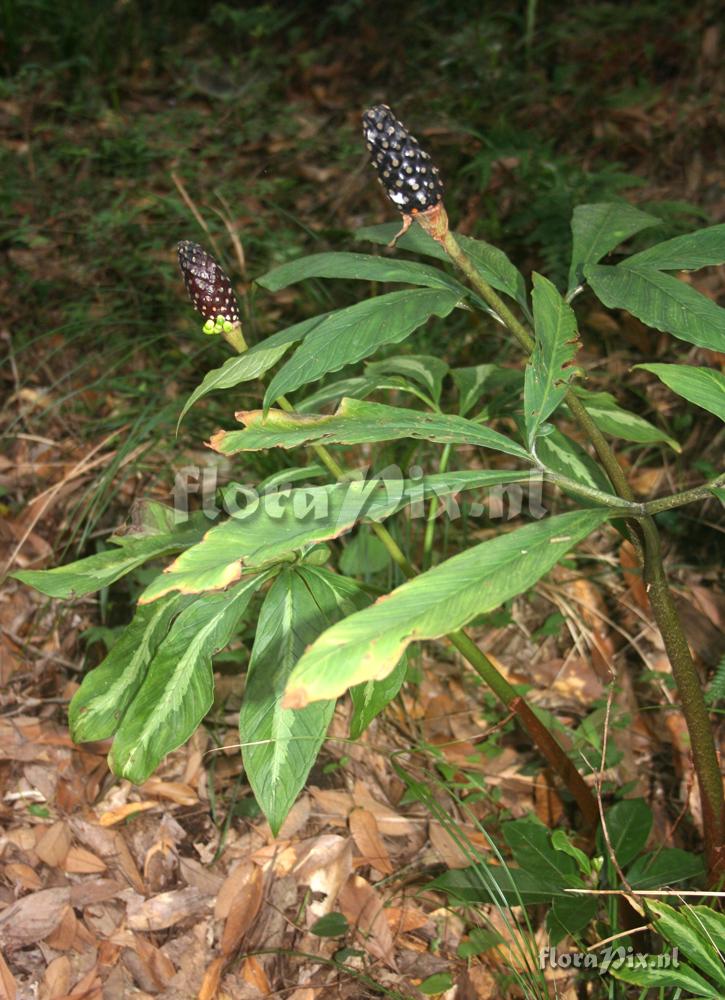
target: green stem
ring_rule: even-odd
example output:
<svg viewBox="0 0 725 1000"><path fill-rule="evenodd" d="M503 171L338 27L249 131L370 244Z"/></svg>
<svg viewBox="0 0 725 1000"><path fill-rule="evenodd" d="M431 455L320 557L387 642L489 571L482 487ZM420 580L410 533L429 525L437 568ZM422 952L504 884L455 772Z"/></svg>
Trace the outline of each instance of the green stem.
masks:
<svg viewBox="0 0 725 1000"><path fill-rule="evenodd" d="M651 515L682 506L699 500L712 498L712 489L725 487L725 475L721 475L710 483L668 496L649 501L643 504L644 510Z"/></svg>
<svg viewBox="0 0 725 1000"><path fill-rule="evenodd" d="M546 481L550 482L565 490L611 508L622 516L629 517L643 516L644 511L643 504L629 501L585 485L553 471L540 464L540 469Z"/></svg>
<svg viewBox="0 0 725 1000"><path fill-rule="evenodd" d="M560 744L511 684L504 678L476 644L464 631L460 630L449 634L447 638L489 686L509 710L514 713L552 769L559 775L577 803L588 827L595 828L599 821L598 807L594 795Z"/></svg>
<svg viewBox="0 0 725 1000"><path fill-rule="evenodd" d="M435 497L430 500L425 530L423 548L423 570L427 569L431 565L432 557L432 552L435 530L435 521L440 505L439 499ZM446 444L443 449L439 465L439 472L442 473L446 471L450 457L452 448L451 444Z"/></svg>
<svg viewBox="0 0 725 1000"><path fill-rule="evenodd" d="M604 435L594 421L579 397L572 389L568 389L564 399L579 425L591 442L602 464L619 496L629 501L634 501L634 494L630 486L615 454Z"/></svg>
<svg viewBox="0 0 725 1000"><path fill-rule="evenodd" d="M235 323L230 331L223 331L222 336L238 354L247 352L248 346L244 337L240 323Z"/></svg>
<svg viewBox="0 0 725 1000"><path fill-rule="evenodd" d="M663 565L658 532L651 515L655 510L670 509L655 501L643 507L644 515L637 523L630 520L632 541L643 568L654 618L662 635L680 695L683 713L690 737L694 765L701 796L705 831L705 844L711 877L715 877L725 852L725 801L713 736L697 675L681 622L672 601ZM533 350L534 341L529 332L480 274L448 229L445 214L442 209L430 223L421 215L420 223L442 246L452 261L466 276L475 290L495 311L528 355ZM590 440L618 495L628 502L634 501L634 495L614 452L577 395L570 388L564 397L573 415Z"/></svg>
<svg viewBox="0 0 725 1000"><path fill-rule="evenodd" d="M721 476L709 483L647 502L631 502L577 482L548 468L540 463L539 467L546 481L556 485L562 489L581 496L611 508L620 516L630 518L648 518L655 514L680 507L700 500L713 498L712 490L725 487L725 475Z"/></svg>
<svg viewBox="0 0 725 1000"><path fill-rule="evenodd" d="M713 862L725 839L725 806L723 802L723 784L713 739L710 720L698 675L668 585L663 566L659 535L653 520L648 517L641 522L645 549L644 578L650 603L662 635L666 651L671 664L689 734L695 770L697 775L701 794L705 848L712 872L717 866Z"/></svg>
<svg viewBox="0 0 725 1000"><path fill-rule="evenodd" d="M527 355L532 353L535 345L534 339L498 294L480 274L458 243L451 231L447 230L441 241L443 247L453 262L461 269L477 292L491 306L514 336ZM605 437L590 416L580 398L569 388L564 398L576 420L591 442L619 495L624 499L634 501L634 495L614 453Z"/></svg>
<svg viewBox="0 0 725 1000"><path fill-rule="evenodd" d="M408 560L399 546L386 527L378 522L372 522L372 529L376 535L386 548L393 560L398 566L407 579L411 579L417 575L416 567Z"/></svg>

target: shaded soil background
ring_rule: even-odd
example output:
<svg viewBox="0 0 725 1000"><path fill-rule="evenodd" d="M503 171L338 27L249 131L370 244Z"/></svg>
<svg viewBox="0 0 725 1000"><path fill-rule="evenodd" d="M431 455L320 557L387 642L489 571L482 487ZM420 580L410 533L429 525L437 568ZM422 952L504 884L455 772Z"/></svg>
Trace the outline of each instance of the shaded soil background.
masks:
<svg viewBox="0 0 725 1000"><path fill-rule="evenodd" d="M271 297L252 283L269 267L311 251L353 248L355 228L392 218L360 142L359 114L370 103L387 102L434 154L446 184L446 207L457 229L502 247L526 273L536 268L556 281L567 270L571 210L577 203L624 198L662 218L657 240L724 220L722 36L714 3L501 4L344 2L327 5L38 2L3 4L0 97L0 392L0 558L3 568L48 566L96 550L142 495L168 501L176 469L210 462L202 443L239 405L257 405L262 387L207 397L174 432L183 400L226 349L201 333L176 273L175 243L188 238L214 247L237 282L249 342L315 312L348 303L366 291L341 283L312 282ZM444 648L425 650L416 665L417 681L357 747L347 744L344 702L310 786L277 839L261 821L241 770L235 710L253 634L251 626L218 662L218 701L207 727L140 790L110 779L103 747L73 748L66 729L66 706L84 671L100 660L146 580L141 572L108 594L58 607L6 579L0 601L2 854L7 993L25 997L41 982L43 997L212 996L217 979L228 997L415 997L425 976L449 973L458 998L518 995L506 976L516 956L492 947L471 961L459 952L471 923L423 888L431 871L468 862L442 825L409 797L388 758L397 750L416 748L407 765L444 799L447 773L488 792L469 806L494 834L503 819L533 811L549 824L566 821L567 808L537 759ZM630 722L617 781L632 781L655 809L658 836L672 845L699 850L700 830L680 817L691 795L691 771L678 715L654 716L670 694L667 662L651 625L641 584L611 540L597 539L591 553L617 571L607 578L561 573L479 631L479 640L509 676L533 685L534 700L566 721L581 719L602 700L611 659L633 675L617 706ZM647 329L627 315L607 315L586 295L578 304L589 383L656 423L682 444L682 452L621 444L620 452L641 497L688 487L709 476L723 450L715 419L684 404L631 365L651 358L713 364L713 356ZM722 516L714 502L664 516L670 567L705 680L722 655L723 596L717 581ZM414 347L461 365L517 357L495 329L484 338L463 319L417 333ZM309 933L329 898L350 920L348 972L332 962L343 942ZM276 459L259 456L220 474L257 481L277 468ZM689 278L715 300L725 293L722 269L707 269ZM475 847L486 851L486 838L458 813ZM559 996L574 996L572 984L559 977Z"/></svg>

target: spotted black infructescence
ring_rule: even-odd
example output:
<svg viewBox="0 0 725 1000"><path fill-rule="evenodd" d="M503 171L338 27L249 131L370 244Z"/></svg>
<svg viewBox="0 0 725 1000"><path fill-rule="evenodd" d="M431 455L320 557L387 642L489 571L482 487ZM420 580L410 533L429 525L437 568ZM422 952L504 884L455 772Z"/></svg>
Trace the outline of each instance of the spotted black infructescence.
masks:
<svg viewBox="0 0 725 1000"><path fill-rule="evenodd" d="M363 113L363 130L372 163L389 198L403 215L415 215L435 207L442 202L443 189L438 170L432 163L430 156L420 146L418 142L395 117L388 105L378 105Z"/></svg>
<svg viewBox="0 0 725 1000"><path fill-rule="evenodd" d="M207 322L215 323L221 317L229 323L236 324L240 323L240 311L229 278L208 252L198 244L190 241L181 241L177 248L180 268L188 293L195 308Z"/></svg>

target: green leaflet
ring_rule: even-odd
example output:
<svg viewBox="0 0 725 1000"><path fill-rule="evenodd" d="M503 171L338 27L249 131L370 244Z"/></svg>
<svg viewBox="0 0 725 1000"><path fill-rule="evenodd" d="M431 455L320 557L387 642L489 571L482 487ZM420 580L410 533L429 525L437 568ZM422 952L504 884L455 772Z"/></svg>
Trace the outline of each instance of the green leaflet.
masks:
<svg viewBox="0 0 725 1000"><path fill-rule="evenodd" d="M259 378L283 356L291 345L301 340L333 313L326 313L305 320L270 336L244 353L230 358L219 368L210 370L185 403L178 420L177 427L190 408L202 397L213 391L235 387L236 385Z"/></svg>
<svg viewBox="0 0 725 1000"><path fill-rule="evenodd" d="M200 540L209 523L203 514L194 514L186 524L176 529L136 537L134 532L115 538L118 547L110 548L97 554L51 570L17 570L12 576L51 597L60 598L80 597L108 586L147 561L174 553L193 545Z"/></svg>
<svg viewBox="0 0 725 1000"><path fill-rule="evenodd" d="M626 440L646 444L663 442L679 454L682 450L679 442L644 418L620 406L612 395L606 392L585 392L574 388L575 393L580 396L590 416L601 430L608 435Z"/></svg>
<svg viewBox="0 0 725 1000"><path fill-rule="evenodd" d="M324 632L298 663L288 683L286 701L290 707L301 707L315 700L336 697L350 686L385 677L393 668L410 642L436 638L462 627L477 615L493 610L509 598L528 589L582 538L605 521L608 512L591 509L560 515L499 536L461 553L401 586L368 608L351 616Z"/></svg>
<svg viewBox="0 0 725 1000"><path fill-rule="evenodd" d="M612 493L612 487L602 469L589 455L581 445L555 428L551 434L540 437L537 443L538 455L545 467L570 478L581 484L594 487L607 493Z"/></svg>
<svg viewBox="0 0 725 1000"><path fill-rule="evenodd" d="M215 450L226 455L278 447L289 449L308 443L339 443L352 444L371 443L406 438L428 440L446 444L470 444L488 448L530 461L525 449L505 436L482 425L458 416L425 412L345 397L335 413L331 415L289 413L271 409L266 415L260 410L241 412L236 415L246 426L244 431L221 431L211 437L210 446Z"/></svg>
<svg viewBox="0 0 725 1000"><path fill-rule="evenodd" d="M69 723L72 739L77 743L108 739L115 733L147 674L149 665L168 630L172 619L187 605L190 599L175 593L151 606L138 608L134 617L102 662L85 676L69 707Z"/></svg>
<svg viewBox="0 0 725 1000"><path fill-rule="evenodd" d="M441 394L443 381L449 370L448 364L440 359L429 355L415 355L411 354L385 358L381 361L367 363L365 371L366 376L376 377L382 375L400 376L418 383L435 403L439 403Z"/></svg>
<svg viewBox="0 0 725 1000"><path fill-rule="evenodd" d="M264 399L265 411L281 396L370 355L384 344L401 342L433 315L443 318L449 314L461 299L459 292L444 289L416 288L395 292L369 299L327 315L306 338L287 363L278 371L269 384Z"/></svg>
<svg viewBox="0 0 725 1000"><path fill-rule="evenodd" d="M625 867L637 856L644 847L651 831L653 819L651 811L643 799L626 799L614 804L606 813L606 821L610 844L620 866ZM606 857L608 848L600 827L597 836L598 851Z"/></svg>
<svg viewBox="0 0 725 1000"><path fill-rule="evenodd" d="M371 680L350 688L350 695L353 708L353 712L350 723L350 739L357 740L374 719L379 715L398 693L406 677L408 659L407 655L403 655L398 663L388 675L380 680Z"/></svg>
<svg viewBox="0 0 725 1000"><path fill-rule="evenodd" d="M484 394L498 394L515 398L523 384L524 374L520 370L506 368L493 364L483 364L451 370L451 375L459 394L459 414L464 417L473 409Z"/></svg>
<svg viewBox="0 0 725 1000"><path fill-rule="evenodd" d="M329 625L367 603L369 599L354 582L324 569L302 566L281 572L265 598L258 622L239 722L240 739L246 775L275 836L304 784L324 739L334 710L334 701L318 702L299 711L283 708L281 702L287 679L304 650Z"/></svg>
<svg viewBox="0 0 725 1000"><path fill-rule="evenodd" d="M661 220L632 206L625 202L587 204L578 206L574 210L571 223L573 245L567 292L571 293L584 279L584 273L589 266L595 264L618 245L645 228L661 225Z"/></svg>
<svg viewBox="0 0 725 1000"><path fill-rule="evenodd" d="M418 504L434 495L443 498L461 490L528 480L529 472L483 471L446 473L409 481L393 477L307 487L261 496L255 492L248 506L208 531L201 542L170 566L146 588L140 599L141 604L149 603L174 590L190 593L219 589L235 582L243 573L288 558L312 545L340 536L363 518L381 520L409 504Z"/></svg>
<svg viewBox="0 0 725 1000"><path fill-rule="evenodd" d="M615 267L596 265L589 267L585 273L587 279L598 298L608 307L626 309L643 322L659 330L668 332L689 343L721 352L725 352L725 311L709 299L695 291L692 287L666 273L642 265L630 266L626 260Z"/></svg>
<svg viewBox="0 0 725 1000"><path fill-rule="evenodd" d="M674 392L691 402L716 415L720 420L725 421L725 376L715 369L678 364L666 364L652 363L635 365L635 368L641 368L655 375Z"/></svg>
<svg viewBox="0 0 725 1000"><path fill-rule="evenodd" d="M343 252L330 252L310 255L274 268L256 280L258 284L270 291L274 292L311 277L352 279L385 282L402 282L421 286L453 289L461 298L467 294L466 288L442 270L428 265L394 258Z"/></svg>
<svg viewBox="0 0 725 1000"><path fill-rule="evenodd" d="M458 243L470 258L476 268L485 280L495 288L506 293L516 300L528 314L528 308L524 278L502 250L483 241L460 234L454 234ZM445 261L449 260L447 254L438 243L415 223L396 243L397 248L421 254ZM395 223L362 228L356 231L354 238L380 244L388 244L397 233L399 225Z"/></svg>
<svg viewBox="0 0 725 1000"><path fill-rule="evenodd" d="M613 964L610 971L618 979L641 986L681 988L689 996L720 999L725 989L725 974L722 961L722 950L725 945L725 922L720 915L706 907L684 907L679 912L666 903L655 900L647 900L645 906L657 932L679 952L677 964L658 965L658 956L651 956L651 964ZM711 920L709 913L716 919Z"/></svg>
<svg viewBox="0 0 725 1000"><path fill-rule="evenodd" d="M535 335L535 346L525 371L524 392L524 411L528 448L532 451L541 426L562 401L573 373L572 362L578 348L577 321L573 311L549 280L535 273L533 277L533 300Z"/></svg>
<svg viewBox="0 0 725 1000"><path fill-rule="evenodd" d="M628 266L650 268L662 271L695 270L707 266L715 266L725 263L725 224L722 223L667 240L629 257L626 262Z"/></svg>
<svg viewBox="0 0 725 1000"><path fill-rule="evenodd" d="M181 612L154 655L141 685L127 709L116 734L109 759L113 772L137 784L146 780L166 754L184 743L194 732L213 702L212 655L227 645L252 596L269 575L263 574L246 579L226 592L206 596Z"/></svg>

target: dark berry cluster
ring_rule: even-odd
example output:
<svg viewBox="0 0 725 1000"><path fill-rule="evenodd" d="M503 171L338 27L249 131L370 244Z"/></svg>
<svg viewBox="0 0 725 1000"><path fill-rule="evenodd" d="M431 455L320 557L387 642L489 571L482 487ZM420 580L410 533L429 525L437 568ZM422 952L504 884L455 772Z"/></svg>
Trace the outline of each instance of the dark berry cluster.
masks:
<svg viewBox="0 0 725 1000"><path fill-rule="evenodd" d="M180 268L188 293L195 308L211 326L222 323L236 324L240 323L240 311L229 278L211 255L198 244L190 241L181 241L177 248ZM208 332L218 332L212 329Z"/></svg>
<svg viewBox="0 0 725 1000"><path fill-rule="evenodd" d="M378 105L363 113L363 130L372 163L389 198L401 213L411 215L426 211L440 204L443 196L443 189L438 170L432 163L430 156L420 146L418 142L395 116L387 105Z"/></svg>

